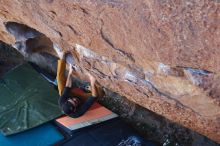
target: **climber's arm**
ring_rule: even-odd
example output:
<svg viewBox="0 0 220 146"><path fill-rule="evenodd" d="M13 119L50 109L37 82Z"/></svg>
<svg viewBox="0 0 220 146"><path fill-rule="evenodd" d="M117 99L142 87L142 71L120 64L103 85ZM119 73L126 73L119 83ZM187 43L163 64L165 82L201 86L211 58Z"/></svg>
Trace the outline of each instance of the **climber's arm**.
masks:
<svg viewBox="0 0 220 146"><path fill-rule="evenodd" d="M80 78L80 77L77 71L77 66L75 65L72 66L70 63L70 67L72 68L72 77L76 78Z"/></svg>
<svg viewBox="0 0 220 146"><path fill-rule="evenodd" d="M66 84L65 88L66 87L67 87L71 88L72 86L72 78L71 78L73 71L72 67L70 67L67 79Z"/></svg>
<svg viewBox="0 0 220 146"><path fill-rule="evenodd" d="M95 78L89 73L87 73L88 76L90 81L91 93L93 97L100 97L104 96L103 90L102 90L101 86L97 85L99 84L97 83Z"/></svg>

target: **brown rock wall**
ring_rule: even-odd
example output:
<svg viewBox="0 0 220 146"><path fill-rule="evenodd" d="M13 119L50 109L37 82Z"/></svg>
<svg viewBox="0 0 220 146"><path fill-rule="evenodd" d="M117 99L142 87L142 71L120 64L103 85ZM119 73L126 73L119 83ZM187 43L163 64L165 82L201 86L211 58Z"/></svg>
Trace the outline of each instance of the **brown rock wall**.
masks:
<svg viewBox="0 0 220 146"><path fill-rule="evenodd" d="M132 1L128 0L122 1L109 0L111 1L99 0L94 1L82 0L31 0L0 0L0 40L10 44L14 44L16 40L12 35L8 33L5 27L5 23L10 21L24 24L35 29L44 34L52 40L55 45L64 50L72 50L72 52L79 55L79 66L88 70L95 76L102 85L115 91L144 107L161 115L175 122L179 123L200 133L220 143L220 114L218 85L219 81L220 63L220 15L220 4L218 0L199 0L195 1L185 0L152 0L148 1L142 0ZM45 51L42 47L38 51Z"/></svg>

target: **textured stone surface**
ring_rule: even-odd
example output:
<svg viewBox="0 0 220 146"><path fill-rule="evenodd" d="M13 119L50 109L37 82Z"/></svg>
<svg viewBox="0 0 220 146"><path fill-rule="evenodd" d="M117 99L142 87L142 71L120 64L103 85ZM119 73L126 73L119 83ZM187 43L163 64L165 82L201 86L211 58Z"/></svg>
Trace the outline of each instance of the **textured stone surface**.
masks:
<svg viewBox="0 0 220 146"><path fill-rule="evenodd" d="M96 77L100 84L124 96L140 105L173 121L181 124L202 134L219 143L220 143L220 88L219 84L220 80L219 74L220 70L220 24L220 4L218 0L198 0L194 1L186 0L179 0L175 1L169 0L132 1L128 0L122 1L108 0L110 1L100 0L93 1L87 0L39 0L25 1L27 0L14 1L0 0L0 40L10 44L14 44L22 40L26 42L30 38L18 39L9 33L5 26L7 22L15 22L24 24L35 29L49 37L55 46L63 50L71 50L78 60L77 63L79 67L89 70ZM33 47L33 51L44 51L55 54L52 50L37 46L37 49Z"/></svg>

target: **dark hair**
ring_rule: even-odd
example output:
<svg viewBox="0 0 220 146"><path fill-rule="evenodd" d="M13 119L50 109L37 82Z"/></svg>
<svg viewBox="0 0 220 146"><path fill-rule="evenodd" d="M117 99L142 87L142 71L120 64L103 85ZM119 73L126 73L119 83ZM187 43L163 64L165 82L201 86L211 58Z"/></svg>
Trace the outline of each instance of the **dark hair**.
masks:
<svg viewBox="0 0 220 146"><path fill-rule="evenodd" d="M62 109L65 114L69 116L76 111L77 108L79 104L79 99L77 98L72 98L76 100L77 100L78 103L74 106L74 105L67 100L63 105L62 103Z"/></svg>
<svg viewBox="0 0 220 146"><path fill-rule="evenodd" d="M66 101L63 105L62 103L62 108L63 112L67 115L72 114L70 113L74 112L74 108L72 104L68 101Z"/></svg>

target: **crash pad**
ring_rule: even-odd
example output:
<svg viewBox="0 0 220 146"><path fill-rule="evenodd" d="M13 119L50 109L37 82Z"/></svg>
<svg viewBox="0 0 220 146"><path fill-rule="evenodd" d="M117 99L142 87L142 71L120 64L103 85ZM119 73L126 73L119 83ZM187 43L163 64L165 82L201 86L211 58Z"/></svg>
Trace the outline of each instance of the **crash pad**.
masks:
<svg viewBox="0 0 220 146"><path fill-rule="evenodd" d="M0 80L0 129L3 134L6 135L14 134L37 126L41 124L56 118L61 115L61 111L58 106L58 100L59 96L57 91L39 74L27 63L25 63L13 69L4 75Z"/></svg>
<svg viewBox="0 0 220 146"><path fill-rule="evenodd" d="M6 137L1 134L0 135L0 145L3 146L47 146L52 145L64 139L63 135L51 124L49 123L47 123L40 126L26 131L21 133L9 136Z"/></svg>
<svg viewBox="0 0 220 146"><path fill-rule="evenodd" d="M63 116L55 120L59 127L60 125L67 133L71 133L79 129L96 124L113 119L117 117L118 117L118 115L109 110L103 106L96 102L89 108L89 109L85 114L77 118L72 118L67 116Z"/></svg>
<svg viewBox="0 0 220 146"><path fill-rule="evenodd" d="M148 140L147 140L137 133L131 126L126 124L121 118L115 118L98 124L83 128L72 134L72 135L73 136L66 140L61 144L59 145L66 146L155 146L157 145L152 142Z"/></svg>

